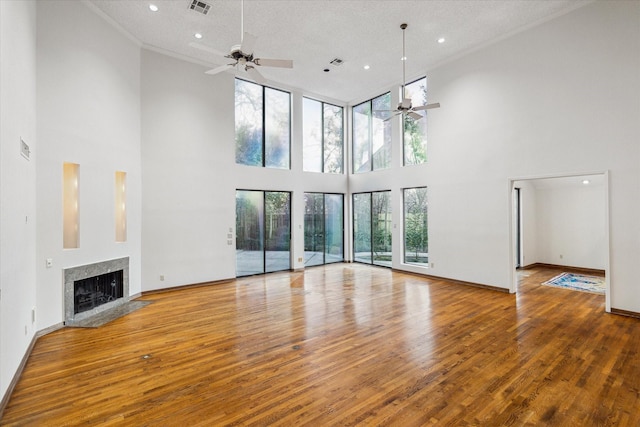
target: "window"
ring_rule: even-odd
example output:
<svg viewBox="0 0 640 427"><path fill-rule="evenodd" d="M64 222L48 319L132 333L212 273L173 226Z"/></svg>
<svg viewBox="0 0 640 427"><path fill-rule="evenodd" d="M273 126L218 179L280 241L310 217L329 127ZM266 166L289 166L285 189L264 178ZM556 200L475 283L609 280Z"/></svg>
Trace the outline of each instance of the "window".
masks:
<svg viewBox="0 0 640 427"><path fill-rule="evenodd" d="M370 193L358 193L353 195L354 261L390 267L392 266L392 233L390 191L382 191Z"/></svg>
<svg viewBox="0 0 640 427"><path fill-rule="evenodd" d="M343 173L343 108L304 97L303 102L303 139L304 143L303 150L303 170L310 172Z"/></svg>
<svg viewBox="0 0 640 427"><path fill-rule="evenodd" d="M235 79L235 129L236 151L236 163L246 165L283 169L290 169L290 93L266 87L242 80Z"/></svg>
<svg viewBox="0 0 640 427"><path fill-rule="evenodd" d="M427 210L427 187L415 188L404 189L403 195L404 213L404 262L407 264L412 264L424 266L428 266L428 243Z"/></svg>
<svg viewBox="0 0 640 427"><path fill-rule="evenodd" d="M424 117L418 120L414 120L407 115L404 116L404 130L403 134L404 146L404 165L412 165L425 163L427 160L427 129L426 110L416 111L416 113ZM410 98L414 107L427 104L427 82L426 77L405 86L405 97Z"/></svg>
<svg viewBox="0 0 640 427"><path fill-rule="evenodd" d="M353 107L352 111L353 117L353 172L358 173L389 168L391 160L391 123L388 119L391 108L391 97L389 92L378 97Z"/></svg>
<svg viewBox="0 0 640 427"><path fill-rule="evenodd" d="M305 266L310 266L344 261L343 250L343 194L304 193L305 207L304 228Z"/></svg>
<svg viewBox="0 0 640 427"><path fill-rule="evenodd" d="M236 194L236 273L237 277L290 269L290 237L291 233L290 218L290 192L277 192L238 190Z"/></svg>

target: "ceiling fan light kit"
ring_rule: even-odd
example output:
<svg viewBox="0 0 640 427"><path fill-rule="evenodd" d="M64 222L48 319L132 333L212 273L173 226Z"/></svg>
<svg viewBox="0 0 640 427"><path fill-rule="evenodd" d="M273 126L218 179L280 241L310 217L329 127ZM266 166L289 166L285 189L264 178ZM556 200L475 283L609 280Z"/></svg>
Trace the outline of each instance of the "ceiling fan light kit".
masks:
<svg viewBox="0 0 640 427"><path fill-rule="evenodd" d="M293 60L258 58L254 56L254 47L258 38L248 32L244 32L244 1L242 1L241 10L241 43L237 45L232 46L229 53L225 54L214 49L208 46L193 42L189 45L195 48L202 50L219 57L231 59L234 62L211 69L205 72L206 74L215 75L237 66L244 69L254 81L264 85L267 81L262 74L258 71L256 67L260 67L293 68Z"/></svg>

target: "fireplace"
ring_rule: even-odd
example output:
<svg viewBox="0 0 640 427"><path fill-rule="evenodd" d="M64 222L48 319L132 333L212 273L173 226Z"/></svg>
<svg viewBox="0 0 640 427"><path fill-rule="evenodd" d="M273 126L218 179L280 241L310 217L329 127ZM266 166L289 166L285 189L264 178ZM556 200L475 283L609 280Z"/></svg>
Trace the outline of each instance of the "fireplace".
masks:
<svg viewBox="0 0 640 427"><path fill-rule="evenodd" d="M125 257L81 266L64 269L64 298L65 324L71 325L109 309L123 304L129 300L129 258Z"/></svg>
<svg viewBox="0 0 640 427"><path fill-rule="evenodd" d="M103 274L93 277L74 281L74 314L85 312L93 309L99 306L123 297L123 269L117 271Z"/></svg>

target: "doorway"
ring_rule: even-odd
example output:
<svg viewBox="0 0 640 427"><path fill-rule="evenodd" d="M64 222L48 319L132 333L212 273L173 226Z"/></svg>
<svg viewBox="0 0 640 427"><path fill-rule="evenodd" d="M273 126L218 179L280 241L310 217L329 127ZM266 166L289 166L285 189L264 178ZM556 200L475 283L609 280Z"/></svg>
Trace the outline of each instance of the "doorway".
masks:
<svg viewBox="0 0 640 427"><path fill-rule="evenodd" d="M287 192L243 190L236 190L236 276L238 277L278 271L289 270L291 265L290 245L291 227L291 193Z"/></svg>
<svg viewBox="0 0 640 427"><path fill-rule="evenodd" d="M511 293L517 292L518 280L516 269L539 264L544 265L605 271L605 310L610 313L609 252L609 207L608 186L609 178L607 172L579 174L531 177L510 180L510 255Z"/></svg>

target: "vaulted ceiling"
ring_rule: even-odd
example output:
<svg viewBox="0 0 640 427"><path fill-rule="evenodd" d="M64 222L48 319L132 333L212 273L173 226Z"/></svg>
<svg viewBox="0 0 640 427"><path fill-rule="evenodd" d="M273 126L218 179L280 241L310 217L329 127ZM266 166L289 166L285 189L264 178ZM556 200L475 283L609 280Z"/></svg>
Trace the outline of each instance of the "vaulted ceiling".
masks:
<svg viewBox="0 0 640 427"><path fill-rule="evenodd" d="M260 71L271 83L287 88L298 88L312 94L343 102L351 102L402 81L402 32L399 25L406 22L406 79L418 78L437 65L586 4L587 0L314 0L245 0L244 5L244 19L241 23L241 0L199 0L211 5L206 15L190 9L191 0L88 0L91 4L109 17L145 47L202 64L203 71L226 62L220 58L190 46L190 42L197 42L226 53L232 45L239 44L241 39L241 27L258 38L255 48L256 56L266 58L293 59L294 69L284 69L260 67ZM329 64L335 58L343 59L343 64L338 66ZM228 71L247 78L246 72L232 69ZM155 13L148 8L153 3L159 8ZM194 33L202 34L202 39L195 40ZM445 43L437 42L444 37Z"/></svg>

